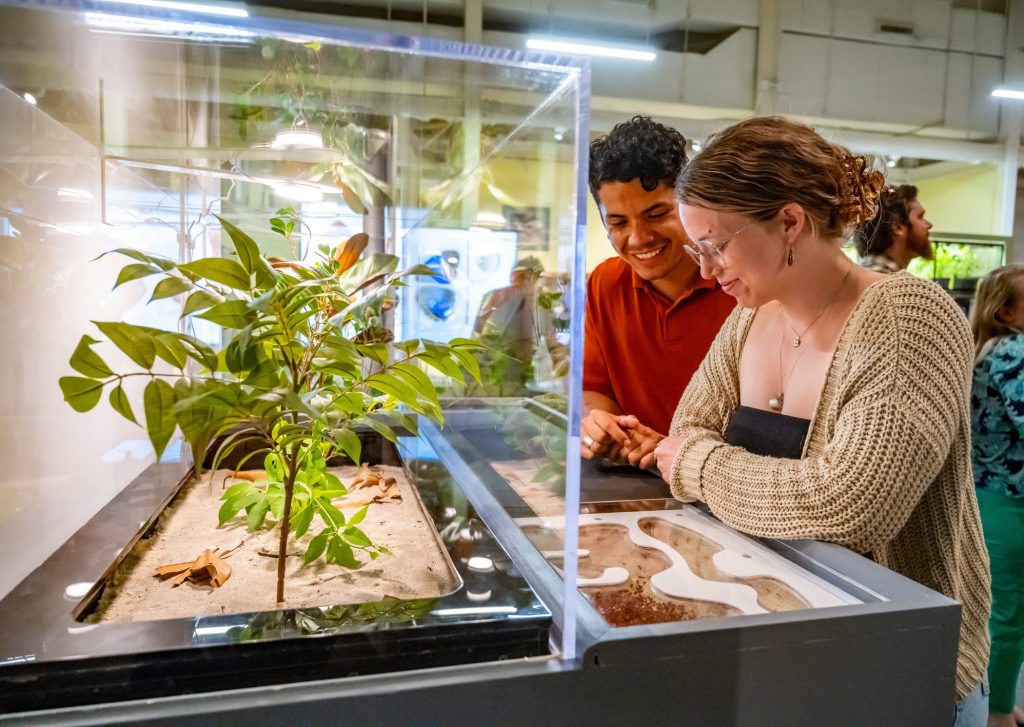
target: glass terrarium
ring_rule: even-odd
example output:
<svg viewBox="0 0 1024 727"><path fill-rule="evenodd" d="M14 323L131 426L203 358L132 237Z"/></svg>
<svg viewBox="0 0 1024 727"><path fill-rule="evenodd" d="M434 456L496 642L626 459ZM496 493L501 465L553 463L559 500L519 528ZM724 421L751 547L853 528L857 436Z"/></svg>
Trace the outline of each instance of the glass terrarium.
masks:
<svg viewBox="0 0 1024 727"><path fill-rule="evenodd" d="M983 235L960 235L945 233L932 234L933 257L930 261L919 258L912 260L908 269L912 274L933 279L938 284L947 289L964 311L969 314L979 280L993 270L1005 263L1006 249L1009 238Z"/></svg>
<svg viewBox="0 0 1024 727"><path fill-rule="evenodd" d="M555 397L563 410L578 411L580 394L567 383L579 366L581 320L587 68L567 59L363 32L325 25L244 17L242 8L211 7L210 14L87 2L0 2L0 108L6 124L0 159L0 295L6 310L0 388L6 422L0 450L8 462L0 483L8 509L2 543L14 556L0 579L6 670L68 663L81 677L4 703L11 709L122 699L133 667L178 674L174 692L211 689L207 668L229 670L230 650L205 648L258 644L280 665L256 680L263 683L311 678L325 648L341 656L326 673L356 674L525 656L574 656L574 601L555 589L540 599L434 452L417 434L427 426L441 432L450 401L466 396ZM562 516L574 518L575 474L563 478ZM413 644L437 640L428 657L405 659ZM126 671L92 684L97 663ZM130 696L160 696L168 688L149 683ZM15 627L28 611L40 615L38 629Z"/></svg>
<svg viewBox="0 0 1024 727"><path fill-rule="evenodd" d="M241 6L209 6L236 17L116 3L71 1L0 3L0 297L5 309L0 375L4 571L0 575L0 712L68 709L36 718L132 722L159 716L247 722L320 720L336 712L354 723L464 723L463 703L485 705L494 721L629 723L641 712L653 722L762 723L772 711L797 724L834 712L859 723L935 722L953 679L958 605L835 545L754 541L725 528L700 508L679 505L656 474L579 459L584 216L589 68L571 59L344 29L326 24L244 17Z"/></svg>

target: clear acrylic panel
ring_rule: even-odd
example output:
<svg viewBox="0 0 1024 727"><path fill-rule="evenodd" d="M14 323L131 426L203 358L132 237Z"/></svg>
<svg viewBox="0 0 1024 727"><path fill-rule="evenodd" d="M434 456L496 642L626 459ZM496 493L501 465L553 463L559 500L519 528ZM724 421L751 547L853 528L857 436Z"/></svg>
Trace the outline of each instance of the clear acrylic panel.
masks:
<svg viewBox="0 0 1024 727"><path fill-rule="evenodd" d="M441 462L460 487L478 490L473 506L484 518L541 514L520 491L517 508L505 506L494 473L514 488L523 480L544 499L543 511L573 522L578 508L578 429L582 347L583 233L589 69L562 58L260 18L231 19L88 2L0 2L0 108L6 132L0 140L0 299L5 309L0 370L0 406L7 424L0 438L0 493L9 504L0 546L15 555L0 578L0 595L9 592L154 460L146 434L103 403L85 414L71 411L57 384L81 335L96 333L88 321L122 321L190 335L220 350L231 337L211 321L180 315L181 297L153 300L153 278L140 277L110 290L125 258L101 253L129 247L179 263L212 255L235 259L218 215L251 236L268 258L306 264L357 233L367 233L369 252L399 255L402 269L424 264L432 273L412 277L375 315L390 341L475 339L482 347L455 380L424 368L443 395L445 424L422 423L418 444L403 444L419 460ZM575 557L539 591L555 617L556 651L571 657L574 651ZM94 349L118 372L132 363L104 340ZM134 412L142 413L142 382L124 385ZM187 448L171 445L164 460L187 456ZM272 229L273 218L296 223L283 234ZM154 375L176 375L158 364ZM563 547L574 553L574 534Z"/></svg>

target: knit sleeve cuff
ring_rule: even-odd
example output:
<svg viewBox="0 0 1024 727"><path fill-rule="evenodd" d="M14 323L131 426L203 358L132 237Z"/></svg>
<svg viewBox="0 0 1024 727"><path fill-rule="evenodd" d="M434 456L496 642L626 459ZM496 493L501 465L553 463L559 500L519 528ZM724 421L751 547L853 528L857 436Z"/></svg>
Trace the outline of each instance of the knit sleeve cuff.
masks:
<svg viewBox="0 0 1024 727"><path fill-rule="evenodd" d="M671 471L670 489L676 498L685 502L704 499L700 482L700 476L706 460L714 450L727 444L721 440L711 439L701 439L686 448L681 448L674 459Z"/></svg>

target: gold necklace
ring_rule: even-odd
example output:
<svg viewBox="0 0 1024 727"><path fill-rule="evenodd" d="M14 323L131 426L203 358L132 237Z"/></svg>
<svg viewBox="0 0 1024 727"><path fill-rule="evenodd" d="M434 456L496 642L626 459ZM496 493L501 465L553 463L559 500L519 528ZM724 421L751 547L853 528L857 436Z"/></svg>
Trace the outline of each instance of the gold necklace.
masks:
<svg viewBox="0 0 1024 727"><path fill-rule="evenodd" d="M807 349L801 350L794 359L787 374L783 378L783 370L782 353L786 337L786 327L784 326L781 331L779 350L779 369L780 383L779 392L768 400L768 409L780 413L784 405L784 392L799 360ZM837 299L847 280L851 277L853 266L852 258L848 269L832 297L804 330L802 335L798 333L793 343L793 348L799 348L803 338ZM787 317L786 322L796 335L796 330Z"/></svg>

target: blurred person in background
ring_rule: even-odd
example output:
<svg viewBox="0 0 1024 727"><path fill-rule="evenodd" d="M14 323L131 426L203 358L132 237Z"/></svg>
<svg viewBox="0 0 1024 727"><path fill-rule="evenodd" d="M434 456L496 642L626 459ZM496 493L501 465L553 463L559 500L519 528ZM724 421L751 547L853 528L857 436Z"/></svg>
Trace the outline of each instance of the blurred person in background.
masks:
<svg viewBox="0 0 1024 727"><path fill-rule="evenodd" d="M912 185L886 186L880 195L878 212L873 218L858 225L854 232L853 239L863 266L876 272L891 273L905 270L915 257L932 260L934 255L929 234L933 224L925 218L925 210L918 198L918 188Z"/></svg>
<svg viewBox="0 0 1024 727"><path fill-rule="evenodd" d="M992 583L992 609L989 625L992 642L988 673L991 688L988 727L1011 727L1024 722L1024 711L1016 703L1017 684L1024 658L1024 265L1008 265L994 270L979 283L971 323L975 344L975 361L971 399L974 479L985 539L991 563Z"/></svg>

